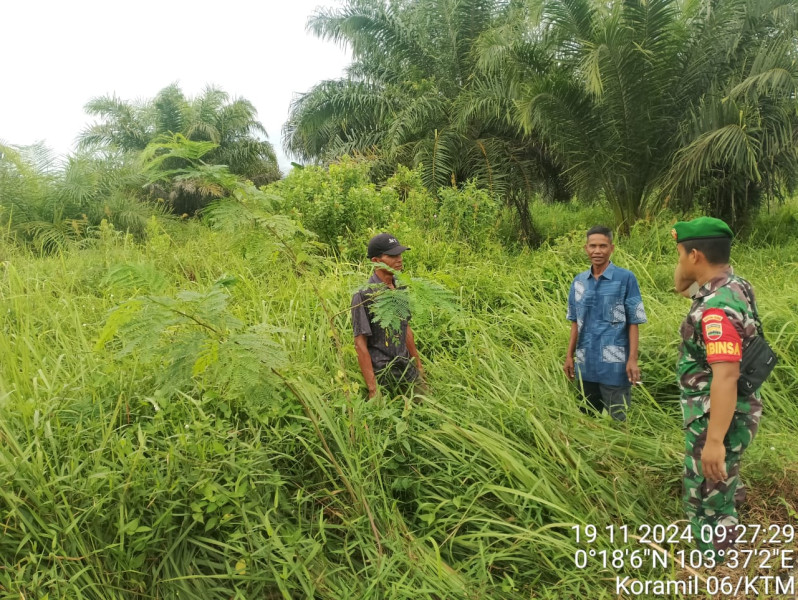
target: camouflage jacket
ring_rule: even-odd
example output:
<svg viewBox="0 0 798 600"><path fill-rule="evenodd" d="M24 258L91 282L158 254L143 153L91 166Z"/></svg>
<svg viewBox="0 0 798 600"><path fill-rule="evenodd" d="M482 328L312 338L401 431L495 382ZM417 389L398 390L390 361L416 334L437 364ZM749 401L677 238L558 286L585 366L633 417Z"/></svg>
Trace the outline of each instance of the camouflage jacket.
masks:
<svg viewBox="0 0 798 600"><path fill-rule="evenodd" d="M681 402L685 426L710 410L710 386L712 379L711 363L719 361L740 361L746 340L758 334L754 316L755 298L751 285L745 280L736 276L730 268L727 272L705 283L694 296L691 308L680 328L681 343L680 354L677 364L677 374L681 391ZM759 392L737 398L736 412L761 416L762 407Z"/></svg>

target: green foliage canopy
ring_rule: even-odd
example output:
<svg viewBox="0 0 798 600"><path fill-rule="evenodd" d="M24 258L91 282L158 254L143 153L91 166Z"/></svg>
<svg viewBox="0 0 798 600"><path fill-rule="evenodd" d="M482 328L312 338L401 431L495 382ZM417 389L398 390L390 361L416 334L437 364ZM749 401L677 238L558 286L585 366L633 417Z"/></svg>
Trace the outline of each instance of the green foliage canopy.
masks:
<svg viewBox="0 0 798 600"><path fill-rule="evenodd" d="M222 90L209 85L198 97L187 98L176 83L163 89L152 99L139 102L124 101L114 96L97 97L87 103L85 109L89 114L98 117L98 121L86 128L79 136L79 148L87 151L135 153L142 151L151 143L161 137L181 134L190 141L212 143L215 147L204 157L208 164L227 165L232 173L251 180L259 186L276 180L281 177L273 147L266 139L266 130L257 118L257 112L251 102L243 98L232 98Z"/></svg>
<svg viewBox="0 0 798 600"><path fill-rule="evenodd" d="M42 146L14 147L0 145L0 221L10 236L17 241L31 245L40 252L50 252L84 240L98 233L100 225L104 220L119 231L141 236L145 232L147 220L153 213L161 212L156 206L140 201L138 195L145 179L134 165L121 163L112 157L72 156L62 161L56 159L48 149Z"/></svg>
<svg viewBox="0 0 798 600"><path fill-rule="evenodd" d="M499 81L478 69L478 42L485 33L516 20L520 3L492 0L423 0L404 2L350 0L337 10L320 10L309 20L309 29L318 36L351 47L354 59L345 78L321 83L295 101L284 129L286 151L306 160L327 162L343 154L375 155L384 163L383 176L391 175L399 164L411 167L423 166L423 180L431 191L473 180L495 194L532 193L545 180L552 196L565 197L561 169L533 133L524 133L513 118L512 97Z"/></svg>
<svg viewBox="0 0 798 600"><path fill-rule="evenodd" d="M518 193L544 192L550 198L604 199L612 206L616 224L626 230L638 219L668 203L685 210L697 203L702 209L738 225L764 197L779 197L795 188L798 159L796 154L798 73L795 41L798 19L793 0L715 0L708 2L680 2L676 0L627 0L601 4L591 0L544 0L540 2L489 0L419 0L407 2L348 0L341 9L317 11L308 26L318 36L351 47L353 63L344 79L320 83L294 103L285 131L287 151L305 159L327 162L345 153L375 154L386 166L385 177L399 165L424 166L424 183L433 191L470 180L514 203ZM530 238L528 203L515 203Z"/></svg>

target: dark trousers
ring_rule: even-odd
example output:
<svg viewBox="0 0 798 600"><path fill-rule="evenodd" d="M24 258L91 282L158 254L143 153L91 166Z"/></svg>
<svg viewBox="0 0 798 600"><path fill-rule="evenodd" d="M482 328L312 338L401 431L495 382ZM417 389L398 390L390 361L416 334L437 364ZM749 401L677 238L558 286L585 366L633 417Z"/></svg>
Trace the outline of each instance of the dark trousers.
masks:
<svg viewBox="0 0 798 600"><path fill-rule="evenodd" d="M419 380L419 373L413 362L395 361L387 366L375 372L376 379L379 385L392 395L403 395L410 391Z"/></svg>
<svg viewBox="0 0 798 600"><path fill-rule="evenodd" d="M631 395L631 386L612 386L583 380L581 382L584 392L584 397L588 406L580 405L580 409L583 413L588 414L592 412L601 413L602 409L606 409L612 418L619 421L626 421L626 410L629 404Z"/></svg>

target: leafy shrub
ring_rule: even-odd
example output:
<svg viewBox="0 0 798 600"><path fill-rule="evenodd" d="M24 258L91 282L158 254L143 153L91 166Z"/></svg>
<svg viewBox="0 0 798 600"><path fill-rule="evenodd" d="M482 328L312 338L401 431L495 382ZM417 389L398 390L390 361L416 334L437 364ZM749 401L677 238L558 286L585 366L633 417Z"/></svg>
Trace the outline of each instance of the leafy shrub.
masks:
<svg viewBox="0 0 798 600"><path fill-rule="evenodd" d="M143 202L136 195L144 181L133 165L110 158L94 158L80 155L67 158L63 163L57 162L46 148L39 146L9 148L0 146L0 223L14 241L32 246L40 252L51 252L76 242L81 242L96 235L101 223L105 221L117 229L141 237L145 235L147 220L151 215L164 212L157 206Z"/></svg>
<svg viewBox="0 0 798 600"><path fill-rule="evenodd" d="M168 398L180 391L190 391L194 385L214 391L230 400L243 400L263 390L273 378L271 369L286 363L282 348L274 339L275 329L263 323L247 326L229 312L228 305L230 295L227 288L235 284L235 278L226 276L204 291L183 290L174 296L144 296L131 299L114 309L99 337L97 350L115 341L116 356L120 358L136 353L144 363L152 364L162 397ZM141 277L142 269L134 266L118 266L109 273L107 281L116 285L128 285L130 281ZM143 273L152 278L151 271Z"/></svg>
<svg viewBox="0 0 798 600"><path fill-rule="evenodd" d="M394 194L397 208L401 211L403 220L407 221L420 228L427 229L434 225L438 209L438 202L429 192L423 182L421 169L410 169L404 166L400 165L392 176L386 180L382 190L383 194Z"/></svg>
<svg viewBox="0 0 798 600"><path fill-rule="evenodd" d="M437 215L437 226L451 233L452 239L465 241L477 248L481 247L487 240L495 238L498 227L501 210L500 202L496 198L486 191L478 188L475 183L469 183L462 189L444 188L440 190L440 202Z"/></svg>
<svg viewBox="0 0 798 600"><path fill-rule="evenodd" d="M397 196L389 191L383 195L370 180L368 174L369 166L367 162L345 159L326 168L313 166L294 169L284 180L269 188L283 198L282 210L297 219L304 227L318 235L320 240L337 252L342 239L365 231L369 228L382 228L388 222L392 203Z"/></svg>

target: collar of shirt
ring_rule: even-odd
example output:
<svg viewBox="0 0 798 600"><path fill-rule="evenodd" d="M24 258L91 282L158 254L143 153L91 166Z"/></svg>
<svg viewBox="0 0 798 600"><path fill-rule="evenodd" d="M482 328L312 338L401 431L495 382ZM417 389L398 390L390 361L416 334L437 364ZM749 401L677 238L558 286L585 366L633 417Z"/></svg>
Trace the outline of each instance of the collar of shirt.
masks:
<svg viewBox="0 0 798 600"><path fill-rule="evenodd" d="M693 298L698 299L703 298L717 291L721 287L727 284L733 275L733 271L732 267L730 267L719 275L708 281L702 286L699 289Z"/></svg>
<svg viewBox="0 0 798 600"><path fill-rule="evenodd" d="M370 284L384 284L384 283L377 273L376 274L376 270L369 279L368 282ZM398 286L397 285L396 279L394 276L393 278L393 283L395 287L400 287Z"/></svg>
<svg viewBox="0 0 798 600"><path fill-rule="evenodd" d="M610 261L603 273L598 277L610 280L614 279L613 278L613 273L616 269L616 266ZM580 274L580 277L584 280L590 279L593 276L592 267L585 271Z"/></svg>

